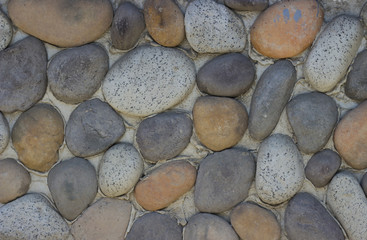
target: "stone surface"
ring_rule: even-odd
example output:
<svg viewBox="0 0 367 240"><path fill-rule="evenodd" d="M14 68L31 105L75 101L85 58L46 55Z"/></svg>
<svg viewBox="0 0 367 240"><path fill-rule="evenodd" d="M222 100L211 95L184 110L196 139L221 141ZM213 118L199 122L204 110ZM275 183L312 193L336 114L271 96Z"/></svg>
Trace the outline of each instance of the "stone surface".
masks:
<svg viewBox="0 0 367 240"><path fill-rule="evenodd" d="M13 31L11 23L6 14L1 11L0 12L0 51L6 48L10 43L12 39L13 35Z"/></svg>
<svg viewBox="0 0 367 240"><path fill-rule="evenodd" d="M36 193L28 194L7 204L0 208L0 238L5 240L26 239L48 239L71 240L72 238L69 232L69 226L65 221L54 209L48 200L40 194Z"/></svg>
<svg viewBox="0 0 367 240"><path fill-rule="evenodd" d="M136 133L136 139L140 152L145 159L152 162L156 162L162 160L170 159L181 153L186 147L189 144L193 129L193 125L192 121L188 115L184 113L172 112L166 112L144 120L140 123Z"/></svg>
<svg viewBox="0 0 367 240"><path fill-rule="evenodd" d="M246 202L237 206L232 210L230 218L233 227L241 239L262 240L279 240L281 235L281 230L280 225L277 220L275 216L272 212L253 203Z"/></svg>
<svg viewBox="0 0 367 240"><path fill-rule="evenodd" d="M255 164L254 159L251 153L238 149L230 149L224 151L212 154L203 159L200 164L195 187L194 197L195 205L199 211L203 212L218 213L228 210L243 200L248 196L248 192L255 175Z"/></svg>
<svg viewBox="0 0 367 240"><path fill-rule="evenodd" d="M246 11L261 11L267 8L269 3L268 4L268 0L225 0L224 2L226 6L227 6L235 10Z"/></svg>
<svg viewBox="0 0 367 240"><path fill-rule="evenodd" d="M7 120L1 112L0 113L0 153L2 153L6 148L9 142L10 137L10 133L8 121Z"/></svg>
<svg viewBox="0 0 367 240"><path fill-rule="evenodd" d="M112 107L121 112L128 115L139 116L146 116L163 111L170 108L183 100L191 91L195 82L195 77L196 71L193 62L183 53L176 49L171 49L162 47L142 46L131 51L116 62L109 71L103 83L102 91L107 101Z"/></svg>
<svg viewBox="0 0 367 240"><path fill-rule="evenodd" d="M350 173L345 171L339 173L334 177L329 185L327 192L327 204L330 208L346 232L350 240L354 240L367 239L367 228L365 227L367 223L366 214L367 216L367 200L365 194L360 186L358 180Z"/></svg>
<svg viewBox="0 0 367 240"><path fill-rule="evenodd" d="M137 43L141 35L145 28L144 16L142 12L133 4L129 2L123 2L117 9L114 16L111 29L111 37L112 45L116 48L122 50L127 50L133 48Z"/></svg>
<svg viewBox="0 0 367 240"><path fill-rule="evenodd" d="M308 180L310 180L315 187L323 187L327 185L335 174L339 168L341 164L341 159L339 155L335 152L329 149L325 149L313 155L307 164L305 170L305 174Z"/></svg>
<svg viewBox="0 0 367 240"><path fill-rule="evenodd" d="M229 148L237 144L243 136L247 128L248 116L245 106L235 100L230 98L220 97L205 96L203 97L199 97L196 101L193 110L193 118L195 131L201 143L213 151L220 151L224 149Z"/></svg>
<svg viewBox="0 0 367 240"><path fill-rule="evenodd" d="M136 220L133 225L126 237L126 240L146 239L153 240L182 240L182 228L177 224L176 220L173 219L166 215L161 214L154 212L144 215Z"/></svg>
<svg viewBox="0 0 367 240"><path fill-rule="evenodd" d="M311 50L304 65L304 75L306 79L312 86L316 90L322 92L327 92L333 89L336 85L345 75L349 66L356 54L364 34L363 26L359 19L351 16L341 15L332 20L320 34L318 37Z"/></svg>
<svg viewBox="0 0 367 240"><path fill-rule="evenodd" d="M211 95L232 97L236 97L246 92L251 86L255 78L256 70L254 64L247 56L237 53L232 53L219 56L206 63L199 71L197 75L197 85L200 91Z"/></svg>
<svg viewBox="0 0 367 240"><path fill-rule="evenodd" d="M125 132L124 122L121 116L117 113L105 102L103 102L99 99L95 98L96 99L89 100L82 103L72 112L66 126L65 135L65 141L70 151L76 156L85 157L94 155L102 152L105 150L118 140Z"/></svg>
<svg viewBox="0 0 367 240"><path fill-rule="evenodd" d="M95 203L91 206L72 224L71 231L73 235L75 240L98 240L102 239L109 240L120 240L124 238L129 222L132 209L132 205L128 202L124 200L115 199L109 198L102 198Z"/></svg>
<svg viewBox="0 0 367 240"><path fill-rule="evenodd" d="M47 180L48 186L56 206L62 216L68 220L73 220L93 201L97 193L97 178L95 169L87 160L80 158L70 158L72 159L64 160L51 169L48 175Z"/></svg>
<svg viewBox="0 0 367 240"><path fill-rule="evenodd" d="M289 240L308 240L312 239L325 240L345 240L344 235L338 224L326 209L314 196L309 193L302 192L296 194L288 203L285 213L285 229Z"/></svg>
<svg viewBox="0 0 367 240"><path fill-rule="evenodd" d="M267 68L260 78L253 93L249 117L249 132L251 137L257 140L261 140L269 136L276 126L278 122L282 112L286 105L292 93L296 80L296 70L290 61L285 60L281 60Z"/></svg>
<svg viewBox="0 0 367 240"><path fill-rule="evenodd" d="M20 160L26 167L41 172L47 172L58 160L58 151L64 140L64 124L63 119L59 112L52 106L44 103L41 103L36 105L27 111L21 114L15 123L12 129L12 142Z"/></svg>
<svg viewBox="0 0 367 240"><path fill-rule="evenodd" d="M298 0L296 1L286 1L276 3L272 5L260 14L252 26L250 34L253 47L259 52L264 55L273 58L288 58L298 55L310 46L314 40L322 25L323 21L323 9L316 0Z"/></svg>
<svg viewBox="0 0 367 240"><path fill-rule="evenodd" d="M203 213L199 213L189 219L188 223L184 229L183 234L183 240L224 240L222 239L231 240L239 240L238 236L228 222L216 215L212 214Z"/></svg>
<svg viewBox="0 0 367 240"><path fill-rule="evenodd" d="M367 101L365 101L360 104L354 109L345 114L341 120L338 124L334 133L334 144L336 149L348 165L356 169L362 169L367 168L367 124L366 120L367 116Z"/></svg>
<svg viewBox="0 0 367 240"><path fill-rule="evenodd" d="M367 50L363 50L365 51L360 52L354 60L353 64L351 66L351 70L348 74L347 80L345 86L345 94L352 99L360 101L367 99Z"/></svg>
<svg viewBox="0 0 367 240"><path fill-rule="evenodd" d="M0 85L2 86L0 89L0 111L7 112L13 112L18 110L25 111L42 98L46 90L47 82L46 74L47 62L47 55L46 50L42 42L35 38L31 37L26 38L15 43L15 44L0 52Z"/></svg>
<svg viewBox="0 0 367 240"><path fill-rule="evenodd" d="M145 209L149 211L155 211L166 207L176 200L191 189L194 186L196 178L196 169L188 161L171 161L160 166L147 175L136 185L134 194L137 202Z"/></svg>
<svg viewBox="0 0 367 240"><path fill-rule="evenodd" d="M367 173L365 173L362 178L360 184L366 196L367 194Z"/></svg>
<svg viewBox="0 0 367 240"><path fill-rule="evenodd" d="M256 189L258 194L262 201L272 205L279 204L286 201L295 195L302 187L304 179L304 167L302 161L302 156L290 137L282 134L273 134L262 142L259 149L257 158L256 181Z"/></svg>
<svg viewBox="0 0 367 240"><path fill-rule="evenodd" d="M180 44L183 40L185 36L184 21L184 15L180 9L173 0L146 0L144 4L144 16L148 32L156 42L163 46L170 47L174 47Z"/></svg>
<svg viewBox="0 0 367 240"><path fill-rule="evenodd" d="M297 140L297 147L303 152L308 154L317 152L323 148L327 143L338 120L338 109L336 103L332 98L325 94L317 92L311 92L298 95L291 100L287 105L286 109L289 122L293 130Z"/></svg>
<svg viewBox="0 0 367 240"><path fill-rule="evenodd" d="M31 182L31 176L24 167L17 163L15 159L8 158L0 161L0 203L6 203L15 199L27 193Z"/></svg>
<svg viewBox="0 0 367 240"><path fill-rule="evenodd" d="M8 11L11 19L15 25L25 32L38 38L46 42L62 47L70 47L77 46L92 42L100 37L107 30L111 23L113 15L113 10L110 1L106 0L97 0L93 1L83 0L73 0L75 1L65 0L58 1L50 0L11 0L8 4Z"/></svg>
<svg viewBox="0 0 367 240"><path fill-rule="evenodd" d="M109 68L109 61L107 53L104 49L96 44L89 44L80 47L64 50L55 55L50 62L47 71L48 81L51 91L58 100L71 104L75 104L90 99L100 86L103 79Z"/></svg>
<svg viewBox="0 0 367 240"><path fill-rule="evenodd" d="M241 19L231 10L227 8L227 7L212 0L196 0L189 3L185 13L185 25L186 37L191 46L196 52L203 53L217 53L240 52L246 47L246 34L245 27Z"/></svg>
<svg viewBox="0 0 367 240"><path fill-rule="evenodd" d="M120 143L113 146L105 152L99 166L99 176L98 180L100 189L106 196L113 197L119 196L124 194L130 191L135 185L139 180L139 179L142 174L144 167L143 161L140 156L138 152L133 145L125 143Z"/></svg>

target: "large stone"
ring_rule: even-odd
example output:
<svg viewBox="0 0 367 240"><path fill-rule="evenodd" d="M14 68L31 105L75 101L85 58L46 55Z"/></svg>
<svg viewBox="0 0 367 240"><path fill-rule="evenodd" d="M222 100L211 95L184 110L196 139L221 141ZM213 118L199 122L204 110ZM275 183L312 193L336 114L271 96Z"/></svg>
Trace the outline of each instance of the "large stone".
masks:
<svg viewBox="0 0 367 240"><path fill-rule="evenodd" d="M185 25L186 37L192 48L199 53L217 53L240 52L246 47L246 38L247 38L244 24L242 20L231 10L213 0L196 0L191 2L190 2L186 10L185 17Z"/></svg>
<svg viewBox="0 0 367 240"><path fill-rule="evenodd" d="M360 52L354 60L353 64L351 66L351 71L349 72L345 86L345 94L349 97L353 99L361 101L367 99L367 50L363 50L365 51Z"/></svg>
<svg viewBox="0 0 367 240"><path fill-rule="evenodd" d="M61 162L51 169L48 175L47 180L48 186L55 204L62 216L69 220L75 219L94 199L97 193L97 180L95 168L87 160L80 158L72 158Z"/></svg>
<svg viewBox="0 0 367 240"><path fill-rule="evenodd" d="M176 200L191 189L194 186L196 178L196 169L188 161L174 161L163 164L144 177L136 186L134 194L137 202L145 209L149 211L155 211L166 207Z"/></svg>
<svg viewBox="0 0 367 240"><path fill-rule="evenodd" d="M24 111L28 109L42 98L46 90L47 82L46 70L47 66L47 54L43 43L37 39L32 37L28 37L0 52L0 110L5 112Z"/></svg>
<svg viewBox="0 0 367 240"><path fill-rule="evenodd" d="M92 96L99 88L103 79L109 68L109 62L107 53L103 48L95 44L90 44L80 47L64 50L56 54L49 63L47 73L49 85L52 92L57 99L70 104L75 104L86 100L92 97Z"/></svg>
<svg viewBox="0 0 367 240"><path fill-rule="evenodd" d="M15 25L25 32L38 38L46 42L62 47L70 47L82 45L93 41L97 39L107 30L111 23L113 15L113 10L110 1L106 0L96 0L92 1L86 0L23 0L11 0L8 4L8 11L11 19Z"/></svg>
<svg viewBox="0 0 367 240"><path fill-rule="evenodd" d="M1 11L0 12L0 51L4 49L9 45L11 41L13 36L13 32L12 25L6 14Z"/></svg>
<svg viewBox="0 0 367 240"><path fill-rule="evenodd" d="M195 187L194 198L195 206L202 212L219 213L228 210L246 198L251 185L254 179L255 173L255 162L251 153L237 149L230 149L221 152L215 153L206 157L200 164Z"/></svg>
<svg viewBox="0 0 367 240"><path fill-rule="evenodd" d="M42 103L36 105L27 111L21 114L14 125L12 131L12 142L20 160L26 167L41 172L47 172L58 160L58 151L64 140L64 124L63 119L59 112L52 106L48 104Z"/></svg>
<svg viewBox="0 0 367 240"><path fill-rule="evenodd" d="M257 84L254 92L252 96L249 118L249 130L250 136L257 140L261 140L269 136L276 126L278 122L282 112L291 96L296 80L296 72L295 68L290 61L285 60L281 60L272 65L265 70Z"/></svg>
<svg viewBox="0 0 367 240"><path fill-rule="evenodd" d="M199 97L196 101L193 110L193 118L195 130L198 137L202 144L214 151L220 151L235 145L241 140L247 128L248 115L245 106L235 100L230 98L220 97L205 96L203 97Z"/></svg>
<svg viewBox="0 0 367 240"><path fill-rule="evenodd" d="M332 90L336 85L345 75L349 66L353 60L357 52L364 34L363 26L359 19L355 17L344 15L340 15L331 21L319 35L310 52L304 65L304 75L306 79L316 91L325 92Z"/></svg>
<svg viewBox="0 0 367 240"><path fill-rule="evenodd" d="M146 116L163 111L170 108L183 100L190 92L194 86L196 70L194 64L184 53L179 51L180 50L161 47L142 46L131 51L116 62L107 74L103 84L102 91L107 101L112 107L121 112L128 115L141 116Z"/></svg>
<svg viewBox="0 0 367 240"><path fill-rule="evenodd" d="M269 3L268 2L270 1L266 0L225 0L224 2L226 6L227 6L235 10L246 11L261 11L267 8Z"/></svg>
<svg viewBox="0 0 367 240"><path fill-rule="evenodd" d="M10 132L9 125L7 120L1 112L0 113L0 153L1 153L5 150L8 145L10 137Z"/></svg>
<svg viewBox="0 0 367 240"><path fill-rule="evenodd" d="M219 56L206 63L199 71L197 75L197 85L200 90L205 93L212 95L221 96L236 97L246 92L251 86L255 78L256 69L253 62L247 57L241 54L237 53L232 53Z"/></svg>
<svg viewBox="0 0 367 240"><path fill-rule="evenodd" d="M72 112L66 126L65 135L65 141L70 151L76 156L85 157L94 155L102 152L116 142L125 132L125 126L122 117L117 113L105 102L103 102L99 99L95 98L96 99L89 100L82 103Z"/></svg>

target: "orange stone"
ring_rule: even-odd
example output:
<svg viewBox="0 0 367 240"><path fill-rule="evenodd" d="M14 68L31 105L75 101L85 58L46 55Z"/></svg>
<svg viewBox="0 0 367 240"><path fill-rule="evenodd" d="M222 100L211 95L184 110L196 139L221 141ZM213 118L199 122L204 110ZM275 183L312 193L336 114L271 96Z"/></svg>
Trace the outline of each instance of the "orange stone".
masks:
<svg viewBox="0 0 367 240"><path fill-rule="evenodd" d="M252 27L250 33L252 46L260 53L271 58L288 58L298 55L311 45L320 29L323 22L323 10L316 0L294 0L292 1L285 1L279 2L271 6L259 15Z"/></svg>

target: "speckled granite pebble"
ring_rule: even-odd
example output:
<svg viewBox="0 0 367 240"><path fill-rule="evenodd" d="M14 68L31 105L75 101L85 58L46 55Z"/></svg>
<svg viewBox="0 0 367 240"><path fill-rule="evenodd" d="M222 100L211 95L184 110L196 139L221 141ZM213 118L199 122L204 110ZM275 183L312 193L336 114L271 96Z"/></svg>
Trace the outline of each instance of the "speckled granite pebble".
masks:
<svg viewBox="0 0 367 240"><path fill-rule="evenodd" d="M349 97L355 100L361 101L367 99L367 50L363 50L365 51L360 52L354 60L353 64L351 66L351 70L348 74L347 80L345 86L345 94Z"/></svg>
<svg viewBox="0 0 367 240"><path fill-rule="evenodd" d="M12 39L13 35L13 31L11 23L9 19L6 14L4 14L1 10L0 12L0 51L6 48L10 43Z"/></svg>
<svg viewBox="0 0 367 240"><path fill-rule="evenodd" d="M7 120L1 112L0 113L0 153L2 153L4 151L8 144L9 143L10 135L9 125Z"/></svg>
<svg viewBox="0 0 367 240"><path fill-rule="evenodd" d="M267 8L269 3L268 2L270 1L266 0L225 0L224 2L226 6L227 6L235 10L246 11L261 11Z"/></svg>

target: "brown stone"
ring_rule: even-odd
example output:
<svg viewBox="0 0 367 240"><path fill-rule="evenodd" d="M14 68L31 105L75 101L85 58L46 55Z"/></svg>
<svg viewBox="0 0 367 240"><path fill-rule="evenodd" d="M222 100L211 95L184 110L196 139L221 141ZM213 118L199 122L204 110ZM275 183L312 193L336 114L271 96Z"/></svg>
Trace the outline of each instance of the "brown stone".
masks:
<svg viewBox="0 0 367 240"><path fill-rule="evenodd" d="M136 185L135 192L135 197L138 203L146 210L151 211L159 210L168 206L188 191L194 186L196 178L196 169L189 163L185 161L171 161L173 162L166 163L154 170Z"/></svg>
<svg viewBox="0 0 367 240"><path fill-rule="evenodd" d="M281 229L279 224L274 214L270 211L259 206L255 204L246 202L237 206L237 207L232 210L230 218L231 219L231 223L237 233L241 239L258 240L279 240L281 235Z"/></svg>
<svg viewBox="0 0 367 240"><path fill-rule="evenodd" d="M156 42L163 46L170 47L174 47L180 44L185 37L184 22L184 15L176 4L173 0L147 0L144 5L144 15L147 28L148 32Z"/></svg>
<svg viewBox="0 0 367 240"><path fill-rule="evenodd" d="M106 0L19 0L10 0L8 6L9 15L14 24L25 32L42 40L61 47L70 47L82 45L93 41L99 38L108 28L111 24L113 15L113 10L110 1Z"/></svg>
<svg viewBox="0 0 367 240"><path fill-rule="evenodd" d="M354 109L347 113L342 119L337 126L334 135L334 140L335 148L346 162L349 165L355 169L362 169L367 168L367 105L367 101L364 101Z"/></svg>
<svg viewBox="0 0 367 240"><path fill-rule="evenodd" d="M248 122L248 115L245 106L239 102L230 98L206 96L198 98L194 106L193 111L194 128L198 137L202 144L214 151L220 151L224 149L229 148L237 144L243 136L247 128Z"/></svg>
<svg viewBox="0 0 367 240"><path fill-rule="evenodd" d="M298 55L311 45L320 29L323 22L323 10L316 0L296 0L294 1L284 1L274 4L264 11L256 20L252 27L250 32L252 45L257 51L266 56L273 58L286 58Z"/></svg>
<svg viewBox="0 0 367 240"><path fill-rule="evenodd" d="M59 112L55 108L48 104L41 103L36 105L20 115L13 127L12 134L12 142L20 160L24 165L31 169L42 172L47 172L58 159L58 148L62 145L64 136L64 124L63 119Z"/></svg>

